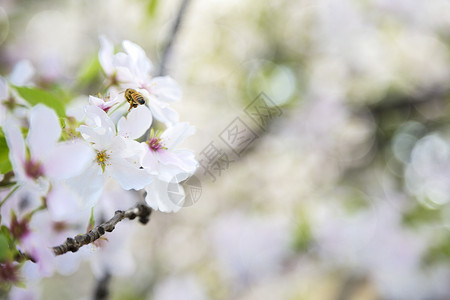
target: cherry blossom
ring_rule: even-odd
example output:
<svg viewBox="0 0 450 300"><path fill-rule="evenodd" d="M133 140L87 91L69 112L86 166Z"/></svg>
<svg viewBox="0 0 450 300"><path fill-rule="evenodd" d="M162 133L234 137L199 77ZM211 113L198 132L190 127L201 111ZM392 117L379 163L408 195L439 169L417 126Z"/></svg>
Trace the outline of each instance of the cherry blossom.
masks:
<svg viewBox="0 0 450 300"><path fill-rule="evenodd" d="M169 107L169 104L180 100L182 95L181 89L175 81L169 76L162 76L152 77L151 73L153 66L151 62L146 55L144 50L139 46L127 40L123 41L122 45L125 52L121 52L114 54L114 49L111 43L104 36L100 37L101 47L99 54L99 60L106 75L109 77L113 84L118 84L122 89L132 88L143 94L154 117L158 120L168 125L172 125L178 122L178 115L174 110Z"/></svg>
<svg viewBox="0 0 450 300"><path fill-rule="evenodd" d="M176 149L179 144L188 136L195 132L195 128L187 123L179 123L171 127L162 133L152 131L149 139L145 144L145 152L142 159L142 166L151 173L155 177L152 183L145 188L147 194L145 199L152 208L165 212L177 212L182 206L184 199L176 202L168 196L168 185L178 174L193 174L198 165L193 153L187 150ZM181 185L178 190L182 190Z"/></svg>
<svg viewBox="0 0 450 300"><path fill-rule="evenodd" d="M11 117L4 127L6 140L10 149L9 156L13 168L17 183L21 189L27 191L30 200L35 203L31 207L40 205L41 197L46 196L50 189L51 185L66 179L79 175L87 167L87 163L92 159L93 153L88 144L80 140L75 140L64 142L58 142L61 135L61 128L59 120L55 112L46 106L39 104L31 109L29 122L30 128L26 140L24 140L17 122ZM50 197L48 197L47 202L58 201L62 201Z"/></svg>
<svg viewBox="0 0 450 300"><path fill-rule="evenodd" d="M95 204L102 193L104 185L107 179L112 178L118 182L123 189L128 190L132 189L139 190L150 183L152 179L146 171L140 168L139 161L141 148L139 144L132 139L142 136L150 126L152 118L148 108L142 106L130 112L127 117L120 118L118 125L118 130L116 133L116 126L103 109L93 105L85 106L86 118L86 125L81 125L78 129L84 139L91 145L95 155L86 171L81 175L68 181L68 183L86 205L91 206Z"/></svg>

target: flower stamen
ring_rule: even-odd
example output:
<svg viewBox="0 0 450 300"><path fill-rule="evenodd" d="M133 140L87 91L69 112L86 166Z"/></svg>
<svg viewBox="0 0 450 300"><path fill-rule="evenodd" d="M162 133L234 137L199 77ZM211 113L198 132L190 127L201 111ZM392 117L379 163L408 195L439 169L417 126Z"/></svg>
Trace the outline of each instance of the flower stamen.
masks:
<svg viewBox="0 0 450 300"><path fill-rule="evenodd" d="M103 173L105 170L106 165L110 165L112 163L108 163L109 157L110 159L110 155L106 153L108 151L104 150L102 151L97 151L97 164L101 166Z"/></svg>
<svg viewBox="0 0 450 300"><path fill-rule="evenodd" d="M41 164L38 162L30 159L25 161L25 171L27 175L31 178L36 179L44 175L44 173Z"/></svg>
<svg viewBox="0 0 450 300"><path fill-rule="evenodd" d="M162 141L160 135L161 135L158 131L156 132L155 133L152 127L149 140L148 142L149 148L155 152L157 152L161 150L162 149L167 150Z"/></svg>

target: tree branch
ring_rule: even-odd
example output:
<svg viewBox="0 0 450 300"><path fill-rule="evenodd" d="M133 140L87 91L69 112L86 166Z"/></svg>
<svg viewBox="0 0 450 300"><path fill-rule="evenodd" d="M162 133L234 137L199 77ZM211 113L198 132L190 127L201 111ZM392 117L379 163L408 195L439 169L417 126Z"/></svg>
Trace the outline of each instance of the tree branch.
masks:
<svg viewBox="0 0 450 300"><path fill-rule="evenodd" d="M182 2L180 5L176 19L174 23L170 34L167 42L163 51L163 52L159 68L157 75L162 77L165 73L165 68L175 39L179 30L188 5L190 1L191 0L182 0Z"/></svg>
<svg viewBox="0 0 450 300"><path fill-rule="evenodd" d="M119 210L115 212L114 216L109 220L97 226L86 234L82 234L78 235L73 238L67 238L65 242L58 246L53 247L53 251L56 256L61 255L65 253L70 251L75 252L83 246L93 242L98 239L107 232L111 232L115 229L115 225L124 219L128 219L132 220L139 216L139 221L143 224L148 223L152 209L146 205L142 204L138 204L136 207L123 211Z"/></svg>

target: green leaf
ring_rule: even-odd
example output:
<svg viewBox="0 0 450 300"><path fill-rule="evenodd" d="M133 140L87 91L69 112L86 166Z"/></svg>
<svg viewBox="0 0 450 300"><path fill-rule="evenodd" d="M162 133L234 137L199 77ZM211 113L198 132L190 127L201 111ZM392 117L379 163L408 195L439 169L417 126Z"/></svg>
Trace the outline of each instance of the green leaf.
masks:
<svg viewBox="0 0 450 300"><path fill-rule="evenodd" d="M149 17L154 18L156 14L156 12L159 2L158 0L149 0L147 6L147 12L149 16Z"/></svg>
<svg viewBox="0 0 450 300"><path fill-rule="evenodd" d="M307 250L311 244L313 240L313 238L312 233L310 225L306 219L302 216L300 217L298 221L297 225L294 229L293 247L295 251L299 252L303 252Z"/></svg>
<svg viewBox="0 0 450 300"><path fill-rule="evenodd" d="M88 229L90 230L94 228L95 226L94 210L94 207L91 208L91 213L89 221Z"/></svg>
<svg viewBox="0 0 450 300"><path fill-rule="evenodd" d="M437 241L437 243L433 245L427 250L425 254L422 258L422 263L426 266L428 266L436 264L448 263L450 260L450 235L447 233L442 237L440 241Z"/></svg>
<svg viewBox="0 0 450 300"><path fill-rule="evenodd" d="M8 240L1 232L0 235L0 262L3 261L5 261L9 256L10 249L9 248Z"/></svg>
<svg viewBox="0 0 450 300"><path fill-rule="evenodd" d="M441 215L441 210L437 209L431 209L424 206L420 204L416 204L414 207L405 212L402 220L405 225L412 227L418 227L422 225L429 225L433 223L440 222L442 218Z"/></svg>
<svg viewBox="0 0 450 300"><path fill-rule="evenodd" d="M57 96L51 93L38 88L32 87L22 87L14 86L14 87L21 97L27 101L27 102L33 106L37 105L37 104L41 103L55 110L59 117L65 117L65 111L64 100Z"/></svg>
<svg viewBox="0 0 450 300"><path fill-rule="evenodd" d="M12 168L11 164L9 160L9 149L5 138L3 132L0 127L0 174L5 174L12 170Z"/></svg>
<svg viewBox="0 0 450 300"><path fill-rule="evenodd" d="M102 70L97 54L87 60L82 66L77 78L77 86L87 86L96 81L100 75Z"/></svg>

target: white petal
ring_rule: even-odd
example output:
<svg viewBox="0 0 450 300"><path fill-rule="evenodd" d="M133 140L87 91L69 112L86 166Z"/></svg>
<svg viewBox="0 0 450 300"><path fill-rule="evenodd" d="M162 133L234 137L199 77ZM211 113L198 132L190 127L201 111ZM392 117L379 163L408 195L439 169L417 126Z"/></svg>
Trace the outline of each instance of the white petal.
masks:
<svg viewBox="0 0 450 300"><path fill-rule="evenodd" d="M65 221L69 215L70 216L80 210L80 204L74 195L71 191L67 189L63 183L60 183L53 186L47 197L47 206L53 221Z"/></svg>
<svg viewBox="0 0 450 300"><path fill-rule="evenodd" d="M163 76L159 77L156 77L151 80L150 85L149 92L160 100L167 102L172 102L179 101L182 96L182 91L179 85L174 79L169 76Z"/></svg>
<svg viewBox="0 0 450 300"><path fill-rule="evenodd" d="M13 85L19 86L23 86L28 84L30 80L35 73L35 70L30 61L26 60L20 60L14 67L9 77L10 81Z"/></svg>
<svg viewBox="0 0 450 300"><path fill-rule="evenodd" d="M185 150L179 150L174 152L168 151L160 151L159 156L160 162L166 165L172 165L179 168L183 171L187 173L193 173L197 167L197 162L193 153L189 151Z"/></svg>
<svg viewBox="0 0 450 300"><path fill-rule="evenodd" d="M87 115L86 122L89 125L82 125L77 129L81 134L84 139L89 142L96 144L96 149L107 148L111 143L116 134L115 129L115 125L109 117L103 110L98 107L91 105L85 107L86 117Z"/></svg>
<svg viewBox="0 0 450 300"><path fill-rule="evenodd" d="M7 99L9 95L8 90L8 85L6 81L3 77L0 76L0 100L4 100Z"/></svg>
<svg viewBox="0 0 450 300"><path fill-rule="evenodd" d="M102 175L100 166L96 164L92 164L88 169L80 175L76 177L70 179L65 182L78 197L79 201L83 204L83 207L91 207L95 205L102 193L105 180L106 176Z"/></svg>
<svg viewBox="0 0 450 300"><path fill-rule="evenodd" d="M163 212L178 212L183 205L184 201L184 191L180 185L175 184L180 188L176 194L169 196L169 183L155 178L152 184L145 187L147 194L145 200L149 206L156 210ZM181 198L177 198L178 194Z"/></svg>
<svg viewBox="0 0 450 300"><path fill-rule="evenodd" d="M89 98L89 102L90 104L95 106L100 107L104 102L103 100L97 97L93 96L90 95Z"/></svg>
<svg viewBox="0 0 450 300"><path fill-rule="evenodd" d="M113 178L120 184L123 189L128 190L132 189L139 190L143 188L147 185L152 181L152 177L143 169L138 169L135 165L120 157L115 157L110 159L111 165L107 167L108 169L108 174Z"/></svg>
<svg viewBox="0 0 450 300"><path fill-rule="evenodd" d="M87 116L86 122L89 126L94 128L99 127L104 128L107 133L111 135L115 135L115 126L114 124L107 114L100 108L94 105L87 105L86 107L85 105L86 118Z"/></svg>
<svg viewBox="0 0 450 300"><path fill-rule="evenodd" d="M178 113L174 110L168 107L168 104L164 102L158 100L155 96L151 95L149 95L147 99L148 99L148 105L151 111L154 118L162 122L167 126L172 126L172 125L177 123L179 119Z"/></svg>
<svg viewBox="0 0 450 300"><path fill-rule="evenodd" d="M178 123L173 126L166 129L162 135L161 138L165 146L169 149L173 149L187 137L194 134L195 132L195 128L194 126L190 126L188 122L181 122L183 123Z"/></svg>
<svg viewBox="0 0 450 300"><path fill-rule="evenodd" d="M45 162L44 167L45 174L49 177L55 179L67 179L78 175L89 166L95 158L95 154L91 146L82 141L72 141L74 142L59 143L55 148L50 158Z"/></svg>
<svg viewBox="0 0 450 300"><path fill-rule="evenodd" d="M128 159L129 161L134 160L136 165L141 166L141 161L146 151L146 148L148 148L147 144L138 142L133 140L122 138L121 138L125 145L125 148L121 150L121 156L124 158Z"/></svg>
<svg viewBox="0 0 450 300"><path fill-rule="evenodd" d="M16 176L23 179L25 178L25 172L24 168L25 158L25 145L23 137L19 128L13 118L8 118L5 123L4 130L6 141L8 145L9 151L9 158Z"/></svg>
<svg viewBox="0 0 450 300"><path fill-rule="evenodd" d="M143 157L142 162L142 166L152 173L156 173L158 169L158 158L156 153L152 150L147 149Z"/></svg>
<svg viewBox="0 0 450 300"><path fill-rule="evenodd" d="M106 37L102 35L102 36L99 37L100 43L101 45L98 58L101 65L106 75L109 76L113 75L114 71L113 61L114 49L113 45L110 42Z"/></svg>
<svg viewBox="0 0 450 300"><path fill-rule="evenodd" d="M37 159L41 161L45 161L47 157L52 151L58 140L61 134L60 122L55 112L51 109L41 104L39 104L32 108L30 116L30 129L27 137L27 141L32 158Z"/></svg>
<svg viewBox="0 0 450 300"><path fill-rule="evenodd" d="M138 77L145 78L151 71L152 67L152 63L147 57L145 51L141 47L136 44L129 41L125 40L122 44L129 57L131 65L130 68Z"/></svg>
<svg viewBox="0 0 450 300"><path fill-rule="evenodd" d="M141 105L131 111L126 117L122 117L119 121L117 126L118 134L123 137L132 139L136 139L142 136L149 128L152 122L152 115L150 111L146 106Z"/></svg>

